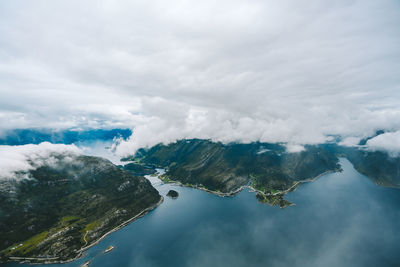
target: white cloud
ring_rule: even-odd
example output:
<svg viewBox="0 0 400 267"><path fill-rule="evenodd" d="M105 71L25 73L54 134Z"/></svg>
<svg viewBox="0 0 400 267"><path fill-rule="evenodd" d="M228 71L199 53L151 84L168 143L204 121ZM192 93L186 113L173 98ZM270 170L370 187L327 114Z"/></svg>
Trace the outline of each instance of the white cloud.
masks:
<svg viewBox="0 0 400 267"><path fill-rule="evenodd" d="M397 132L390 132L384 133L373 138L367 141L366 145L368 149L373 150L388 151L390 154L395 155L399 155L400 151L400 131L395 131Z"/></svg>
<svg viewBox="0 0 400 267"><path fill-rule="evenodd" d="M46 142L44 142L38 145L31 144L19 146L10 146L0 145L0 180L9 179L21 179L28 178L26 174L29 170L33 170L41 166L48 165L52 166L58 162L57 156L63 155L63 161L72 160L74 156L78 155L82 152L74 145L53 144Z"/></svg>
<svg viewBox="0 0 400 267"><path fill-rule="evenodd" d="M290 143L286 145L286 151L290 153L295 153L300 152L305 150L304 146L295 144L290 144Z"/></svg>
<svg viewBox="0 0 400 267"><path fill-rule="evenodd" d="M124 1L114 2L106 0L86 1L27 1L3 0L0 5L0 128L43 127L135 127L135 132L129 143L122 143L119 151L126 154L139 147L188 137L207 138L226 142L235 141L248 142L252 141L285 142L297 145L324 142L330 134L361 138L373 134L377 129L400 130L400 7L398 1L341 0L330 3L320 0L311 0L305 5L294 0L284 1L209 1Z"/></svg>
<svg viewBox="0 0 400 267"><path fill-rule="evenodd" d="M349 137L348 137L342 140L339 144L339 145L346 146L357 146L360 142L361 138L359 137L355 137L351 136Z"/></svg>

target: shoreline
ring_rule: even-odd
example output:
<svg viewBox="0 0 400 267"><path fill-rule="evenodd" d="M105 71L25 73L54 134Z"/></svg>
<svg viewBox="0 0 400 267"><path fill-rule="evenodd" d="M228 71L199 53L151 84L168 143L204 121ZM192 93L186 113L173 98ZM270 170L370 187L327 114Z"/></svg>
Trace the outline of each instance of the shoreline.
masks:
<svg viewBox="0 0 400 267"><path fill-rule="evenodd" d="M231 197L242 191L243 189L248 188L252 192L259 193L265 196L270 196L285 195L296 190L302 183L307 183L315 181L323 176L333 173L339 172L343 169L339 168L340 169L326 171L312 178L308 178L304 180L297 181L287 189L283 190L273 193L265 193L255 188L250 185L243 185L236 189L229 192L225 193L218 191L214 191L206 188L191 184L187 185L184 184L179 181L173 180L168 181L170 182L165 182L163 179L159 178L163 183L167 184L171 184L179 186L192 188L216 195L222 197ZM289 206L294 206L295 204L293 203ZM265 203L269 205L271 204Z"/></svg>
<svg viewBox="0 0 400 267"><path fill-rule="evenodd" d="M141 211L137 214L129 219L123 222L114 228L105 233L101 237L90 244L80 248L77 252L78 254L73 258L61 261L57 260L51 261L53 260L47 261L50 259L56 259L60 257L45 258L23 257L9 257L10 260L5 262L10 262L25 263L30 265L49 264L62 264L72 262L81 258L85 255L83 253L88 249L96 245L106 237L110 234L126 226L132 222L144 216L149 212L153 210L163 203L164 197L160 194L160 200L156 203ZM28 262L24 262L29 260L42 261L42 260L45 262L33 262L35 263Z"/></svg>
<svg viewBox="0 0 400 267"><path fill-rule="evenodd" d="M30 265L49 264L62 264L72 262L79 259L84 257L84 252L90 248L96 245L106 237L110 234L126 226L132 222L144 216L149 212L161 205L164 200L164 196L160 195L160 199L158 202L143 210L134 216L115 227L104 234L98 239L92 243L84 246L77 250L77 255L73 258L61 261L51 259L57 259L58 257L47 258L21 257L10 257L8 262L26 263ZM340 169L326 171L314 177L299 181L294 182L288 189L283 190L273 193L265 193L253 187L249 184L243 185L236 189L225 193L224 192L216 191L211 190L204 187L190 184L186 185L179 181L173 180L165 181L158 176L157 178L161 180L164 184L169 184L201 190L208 193L222 197L233 197L244 189L247 188L251 190L249 191L261 194L265 196L270 196L285 195L296 190L302 183L306 183L313 182L325 175L341 171L343 169L339 168ZM44 261L42 262L34 262L36 263L26 262L27 260ZM271 206L275 206L266 202L263 203ZM292 204L288 206L293 206L296 204L292 203Z"/></svg>
<svg viewBox="0 0 400 267"><path fill-rule="evenodd" d="M123 222L119 225L101 236L101 237L94 242L86 246L85 246L78 250L79 253L83 252L91 247L95 246L96 245L107 236L112 233L126 226L132 222L144 216L149 212L153 210L159 206L164 200L164 198L161 194L160 196L160 200L156 203L149 207L143 210L139 213L133 217Z"/></svg>
<svg viewBox="0 0 400 267"><path fill-rule="evenodd" d="M249 186L248 185L240 186L239 188L226 193L221 192L219 191L215 191L202 187L190 184L191 185L186 185L180 182L181 181L170 180L170 182L166 182L159 178L164 184L169 184L176 185L178 186L191 188L204 191L205 192L222 197L231 197L235 195L241 191L245 188Z"/></svg>

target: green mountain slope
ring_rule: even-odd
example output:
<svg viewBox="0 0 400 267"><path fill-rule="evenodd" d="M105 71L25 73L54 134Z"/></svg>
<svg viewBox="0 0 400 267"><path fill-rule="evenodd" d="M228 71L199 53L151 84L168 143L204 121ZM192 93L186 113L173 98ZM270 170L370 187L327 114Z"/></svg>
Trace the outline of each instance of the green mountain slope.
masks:
<svg viewBox="0 0 400 267"><path fill-rule="evenodd" d="M305 150L297 153L287 153L285 147L279 144L260 143L242 144L227 144L217 143L206 140L194 139L190 140L181 140L168 145L157 145L149 149L141 149L134 156L126 158L126 160L134 160L136 165L140 164L149 166L153 165L167 169L163 179L166 181L180 182L185 185L211 191L223 195L235 194L243 185L251 185L258 193L257 198L261 201L284 207L291 204L283 199L284 194L296 188L300 183L308 181L327 172L340 170L338 157L346 157L352 162L356 170L365 175L379 185L399 187L400 183L400 157L394 157L382 152L367 151L361 147L344 147L333 144L327 144L311 146L305 146Z"/></svg>
<svg viewBox="0 0 400 267"><path fill-rule="evenodd" d="M198 187L217 192L229 193L237 191L242 186L250 184L262 194L257 198L270 203L269 196L275 204L285 206L289 203L283 202L280 193L296 186L298 181L305 181L328 171L339 171L338 159L335 154L324 146L308 146L305 151L297 153L286 153L284 147L278 144L257 143L247 144L230 144L226 145L205 140L192 139L194 140L183 140L167 145L158 145L148 150L140 149L132 159L143 164L151 164L167 169L164 180L178 181L186 185Z"/></svg>
<svg viewBox="0 0 400 267"><path fill-rule="evenodd" d="M31 179L26 179L19 182L11 180L0 180L0 255L2 261L13 259L12 257L26 257L41 258L29 262L43 262L45 258L55 258L49 261L64 261L80 255L80 249L91 244L96 241L102 236L122 223L139 214L144 210L154 208L162 199L157 190L153 188L149 181L142 177L134 176L112 164L107 160L98 157L78 156L72 159L60 155L57 162L49 166L43 166L29 172Z"/></svg>
<svg viewBox="0 0 400 267"><path fill-rule="evenodd" d="M380 151L369 151L361 149L350 148L346 147L340 147L337 152L344 155L353 164L355 169L359 172L370 178L373 182L379 185L390 187L400 187L400 157L395 155L390 155L387 153Z"/></svg>

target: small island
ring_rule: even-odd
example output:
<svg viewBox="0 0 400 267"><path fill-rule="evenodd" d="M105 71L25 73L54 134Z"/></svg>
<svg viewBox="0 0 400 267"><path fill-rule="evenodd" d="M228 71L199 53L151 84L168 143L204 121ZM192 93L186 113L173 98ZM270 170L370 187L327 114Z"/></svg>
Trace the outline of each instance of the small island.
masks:
<svg viewBox="0 0 400 267"><path fill-rule="evenodd" d="M168 196L174 199L178 198L179 194L177 191L173 190L169 190L167 194L167 196Z"/></svg>
<svg viewBox="0 0 400 267"><path fill-rule="evenodd" d="M114 246L108 246L104 252L107 253L114 249Z"/></svg>

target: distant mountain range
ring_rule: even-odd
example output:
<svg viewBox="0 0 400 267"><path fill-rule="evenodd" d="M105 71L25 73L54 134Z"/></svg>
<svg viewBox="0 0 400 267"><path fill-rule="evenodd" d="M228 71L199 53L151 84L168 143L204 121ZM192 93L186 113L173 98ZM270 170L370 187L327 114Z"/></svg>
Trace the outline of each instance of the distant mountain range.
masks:
<svg viewBox="0 0 400 267"><path fill-rule="evenodd" d="M115 138L120 138L127 139L133 132L129 129L112 129L108 130L102 129L76 130L72 129L60 130L49 129L43 128L45 129L16 129L7 131L0 136L0 145L14 145L37 144L44 142L49 142L57 144L70 144L80 142L99 140L103 141L112 140Z"/></svg>

